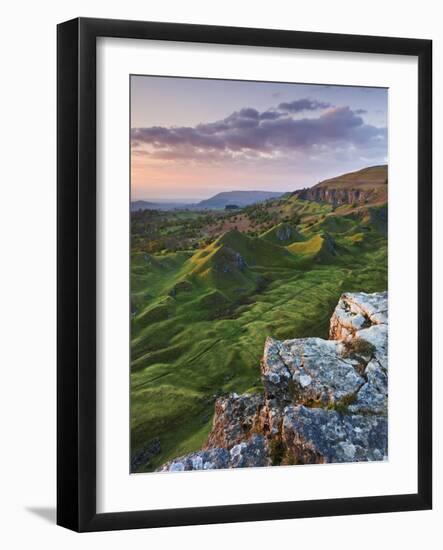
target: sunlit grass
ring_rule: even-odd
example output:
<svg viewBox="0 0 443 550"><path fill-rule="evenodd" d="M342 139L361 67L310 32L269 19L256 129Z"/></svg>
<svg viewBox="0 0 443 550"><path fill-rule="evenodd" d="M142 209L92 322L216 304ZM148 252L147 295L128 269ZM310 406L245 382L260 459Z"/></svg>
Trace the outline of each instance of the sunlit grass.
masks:
<svg viewBox="0 0 443 550"><path fill-rule="evenodd" d="M170 458L201 448L209 433L215 396L228 392L261 391L259 366L266 336L282 339L310 336L327 337L330 317L341 293L347 291L379 291L387 289L387 241L383 229L383 218L379 212L329 221L330 206L296 200L297 210L318 217L309 225L300 223L296 231L304 240L290 243L287 247L278 245L274 240L275 232L267 232L268 238L247 236L236 231L231 231L198 250L146 255L133 250L131 275L132 299L135 310L131 323L132 334L131 351L131 445L133 451L143 448L156 436L160 439L162 452L140 471L151 471ZM326 237L337 251L323 255Z"/></svg>

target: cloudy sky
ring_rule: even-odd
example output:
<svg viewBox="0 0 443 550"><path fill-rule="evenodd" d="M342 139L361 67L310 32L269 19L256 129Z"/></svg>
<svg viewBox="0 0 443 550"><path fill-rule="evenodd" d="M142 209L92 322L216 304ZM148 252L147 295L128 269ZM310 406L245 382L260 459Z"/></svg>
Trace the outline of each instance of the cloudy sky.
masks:
<svg viewBox="0 0 443 550"><path fill-rule="evenodd" d="M368 166L387 162L387 113L388 93L387 89L316 85L139 76L131 76L131 190L133 199L195 200L209 197L221 191L238 190L269 190L288 191L313 185L323 179Z"/></svg>

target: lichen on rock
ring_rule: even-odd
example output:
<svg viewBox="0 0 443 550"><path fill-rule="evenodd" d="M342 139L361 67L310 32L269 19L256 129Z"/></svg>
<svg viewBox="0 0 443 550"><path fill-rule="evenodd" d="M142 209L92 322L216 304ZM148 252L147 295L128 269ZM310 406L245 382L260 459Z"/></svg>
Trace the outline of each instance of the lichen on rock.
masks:
<svg viewBox="0 0 443 550"><path fill-rule="evenodd" d="M345 293L341 296L332 316L330 323L330 339L341 340L349 336L353 337L357 331L364 329L373 325L387 325L388 321L388 297L387 292L375 293L369 294L361 292L359 293Z"/></svg>
<svg viewBox="0 0 443 550"><path fill-rule="evenodd" d="M267 439L263 435L253 434L249 440L240 442L229 449L222 447L213 448L199 451L175 459L163 465L158 471L167 472L219 469L253 467L261 467L270 465L270 459Z"/></svg>
<svg viewBox="0 0 443 550"><path fill-rule="evenodd" d="M290 340L279 342L268 338L265 345L265 352L262 364L262 376L265 394L269 398L275 397L282 405L289 404L300 404L324 406L336 404L348 396L356 394L366 381L355 367L355 360L351 358L345 359L342 355L342 347L340 342L315 338L309 338Z"/></svg>
<svg viewBox="0 0 443 550"><path fill-rule="evenodd" d="M387 420L385 416L348 414L321 408L310 408L300 405L296 407L291 406L286 409L283 421L283 438L289 453L297 464L306 463L329 463L382 460L387 454Z"/></svg>

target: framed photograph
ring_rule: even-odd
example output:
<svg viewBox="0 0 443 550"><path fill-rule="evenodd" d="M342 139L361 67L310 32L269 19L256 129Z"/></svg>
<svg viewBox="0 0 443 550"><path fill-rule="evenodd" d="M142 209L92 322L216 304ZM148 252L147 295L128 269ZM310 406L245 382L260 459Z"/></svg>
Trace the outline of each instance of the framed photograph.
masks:
<svg viewBox="0 0 443 550"><path fill-rule="evenodd" d="M58 25L58 524L77 531L91 531L430 509L432 505L431 344L432 43L428 40L80 18Z"/></svg>

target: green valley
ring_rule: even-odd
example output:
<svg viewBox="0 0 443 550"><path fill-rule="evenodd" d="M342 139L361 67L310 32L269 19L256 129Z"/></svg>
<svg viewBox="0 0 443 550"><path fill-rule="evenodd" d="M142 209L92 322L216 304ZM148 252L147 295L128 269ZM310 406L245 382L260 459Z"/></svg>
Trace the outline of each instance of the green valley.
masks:
<svg viewBox="0 0 443 550"><path fill-rule="evenodd" d="M387 290L387 194L382 186L387 184L387 169L379 166L366 169L362 175L339 178L339 193L335 194L330 182L321 188L321 195L294 192L234 210L140 210L131 212L131 427L132 471L143 472L153 471L168 460L201 448L211 430L215 398L229 392L261 392L260 362L266 337L285 339L309 336L327 337L330 317L342 292L373 292ZM145 451L156 442L156 453Z"/></svg>

